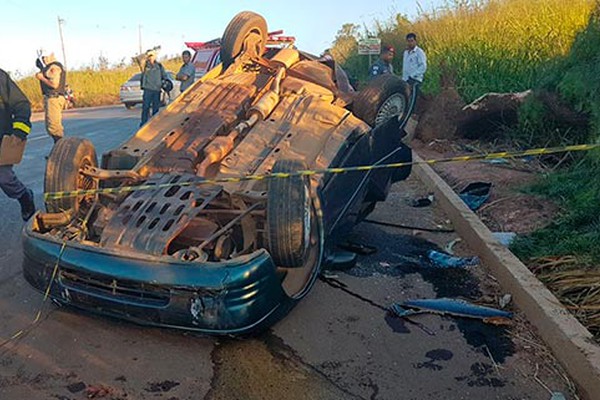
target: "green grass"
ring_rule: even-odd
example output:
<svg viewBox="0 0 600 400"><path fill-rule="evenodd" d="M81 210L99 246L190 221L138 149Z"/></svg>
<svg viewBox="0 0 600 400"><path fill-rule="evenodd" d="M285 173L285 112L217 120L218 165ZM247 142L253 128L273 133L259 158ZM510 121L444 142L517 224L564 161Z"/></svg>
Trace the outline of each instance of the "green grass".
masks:
<svg viewBox="0 0 600 400"><path fill-rule="evenodd" d="M138 66L129 66L131 67L110 69L100 71L88 69L84 70L68 71L67 78L67 82L73 90L76 99L77 107L87 107L114 104L119 103L119 92L120 86L128 80L131 76L139 71ZM39 111L43 110L43 101L39 81L34 77L28 77L18 81L18 85L24 92L32 103L32 107L35 111ZM165 60L161 61L167 70L177 72L180 66L180 60Z"/></svg>
<svg viewBox="0 0 600 400"><path fill-rule="evenodd" d="M555 221L550 225L529 235L517 238L510 249L521 259L526 260L537 257L575 255L589 262L598 264L600 260L600 178L600 163L591 160L595 157L588 157L585 161L567 171L545 177L540 183L530 189L530 193L551 198L561 205L562 211Z"/></svg>
<svg viewBox="0 0 600 400"><path fill-rule="evenodd" d="M411 31L416 32L421 46L427 53L429 66L423 91L435 94L439 89L442 72L454 75L459 92L466 101L471 101L484 93L492 91L519 91L538 86L541 81L556 68L556 61L569 53L575 36L586 26L595 0L574 0L567 2L560 0L500 0L480 1L450 1L434 12L423 13L412 23L401 16L385 21L378 21L370 32L358 29L353 37L358 38L372 34L402 50L405 46L404 36ZM351 75L363 80L367 79L368 57L356 55L356 47L348 46L350 31L340 31L333 47L333 54L344 62ZM394 62L396 70L401 71L401 51Z"/></svg>

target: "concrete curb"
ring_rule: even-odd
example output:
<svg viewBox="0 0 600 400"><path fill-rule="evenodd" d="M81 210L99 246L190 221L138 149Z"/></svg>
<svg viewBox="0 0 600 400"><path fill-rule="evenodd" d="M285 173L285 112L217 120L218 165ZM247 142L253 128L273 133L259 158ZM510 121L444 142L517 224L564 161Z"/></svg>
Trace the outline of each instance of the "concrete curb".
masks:
<svg viewBox="0 0 600 400"><path fill-rule="evenodd" d="M491 232L481 221L464 203L446 182L441 179L428 164L416 164L413 169L418 178L432 191L454 225L455 229L490 269L505 290L511 293L516 304L526 315L529 320L536 328L538 333L549 346L556 357L576 383L583 397L590 400L600 399L600 346L595 343L590 332L582 325L561 305L559 301L516 256L494 239ZM423 161L418 155L413 154L416 162Z"/></svg>

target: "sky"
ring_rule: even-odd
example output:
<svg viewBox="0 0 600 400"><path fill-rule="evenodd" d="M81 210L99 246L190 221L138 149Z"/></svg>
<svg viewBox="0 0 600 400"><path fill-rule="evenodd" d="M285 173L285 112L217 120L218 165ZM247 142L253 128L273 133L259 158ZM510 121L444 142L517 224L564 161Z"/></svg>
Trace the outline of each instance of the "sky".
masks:
<svg viewBox="0 0 600 400"><path fill-rule="evenodd" d="M270 31L284 29L285 34L295 36L298 48L313 53L318 54L331 45L336 33L344 23L366 24L371 27L374 20L386 20L399 13L415 18L419 7L429 11L443 0L422 0L418 1L395 0L224 0L211 2L199 0L173 0L145 1L119 0L80 1L0 0L0 11L3 36L0 42L0 68L10 72L18 78L36 72L34 63L39 49L54 52L60 62L64 62L59 30L60 18L68 69L76 69L96 64L100 56L108 59L111 64L124 60L128 63L131 57L140 51L140 32L142 51L160 44L161 50L159 56L180 54L185 48L184 41L207 41L221 36L230 19L239 12L247 10L257 12L265 17Z"/></svg>

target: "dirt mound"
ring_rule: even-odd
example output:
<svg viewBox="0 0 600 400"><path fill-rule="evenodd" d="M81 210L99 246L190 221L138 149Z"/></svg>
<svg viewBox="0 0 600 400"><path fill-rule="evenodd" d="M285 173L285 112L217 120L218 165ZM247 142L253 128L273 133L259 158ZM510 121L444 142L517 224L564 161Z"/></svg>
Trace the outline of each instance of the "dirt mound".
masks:
<svg viewBox="0 0 600 400"><path fill-rule="evenodd" d="M417 111L420 114L419 121L415 134L418 139L425 141L429 141L437 139L450 139L456 137L458 118L462 108L465 104L456 90L452 81L448 80L448 82L444 82L441 92L437 95L433 96L422 96L419 100L420 104Z"/></svg>

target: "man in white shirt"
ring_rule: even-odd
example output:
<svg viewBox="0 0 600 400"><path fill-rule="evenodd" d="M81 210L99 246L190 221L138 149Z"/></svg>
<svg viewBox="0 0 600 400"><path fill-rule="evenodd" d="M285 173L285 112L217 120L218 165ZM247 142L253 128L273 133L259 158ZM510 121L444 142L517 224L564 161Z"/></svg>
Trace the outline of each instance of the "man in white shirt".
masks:
<svg viewBox="0 0 600 400"><path fill-rule="evenodd" d="M403 66L402 79L408 83L413 87L417 86L423 82L424 77L427 67L427 60L424 52L417 44L417 38L415 33L408 33L406 37L407 46L403 54Z"/></svg>
<svg viewBox="0 0 600 400"><path fill-rule="evenodd" d="M407 46L403 54L403 66L402 79L408 83L407 88L407 97L410 97L407 115L411 115L414 109L418 92L418 88L423 81L427 66L427 61L425 53L421 48L417 46L417 38L415 33L408 33L406 37Z"/></svg>

